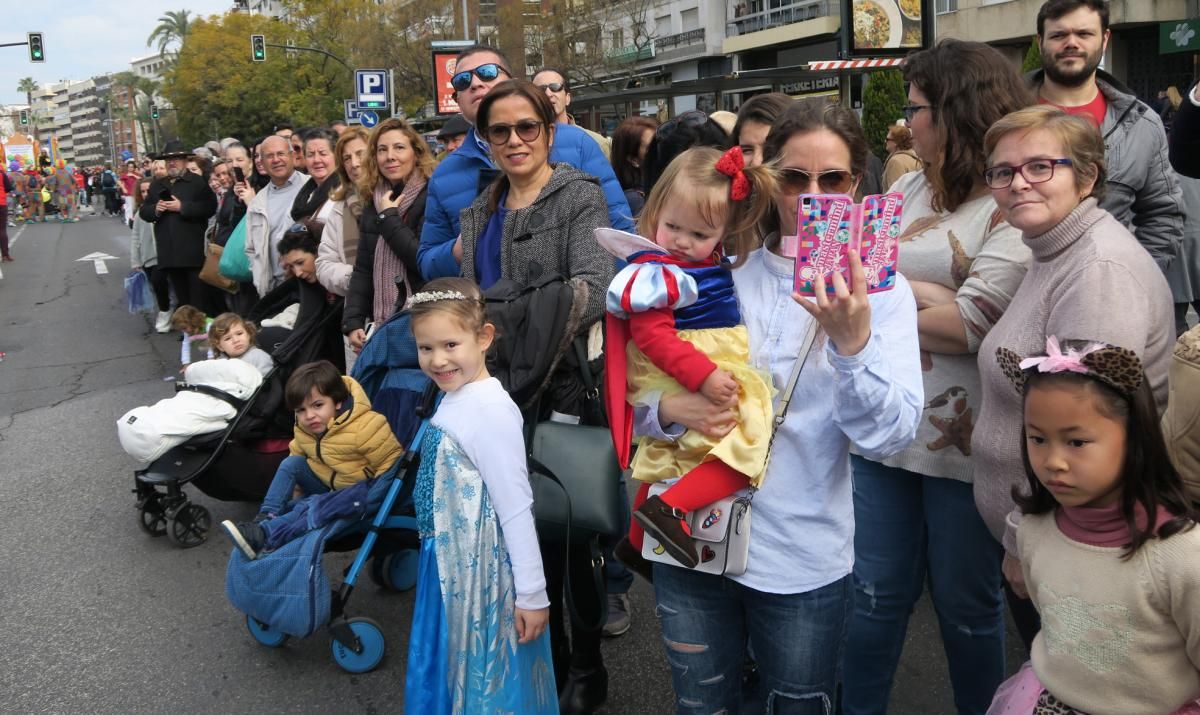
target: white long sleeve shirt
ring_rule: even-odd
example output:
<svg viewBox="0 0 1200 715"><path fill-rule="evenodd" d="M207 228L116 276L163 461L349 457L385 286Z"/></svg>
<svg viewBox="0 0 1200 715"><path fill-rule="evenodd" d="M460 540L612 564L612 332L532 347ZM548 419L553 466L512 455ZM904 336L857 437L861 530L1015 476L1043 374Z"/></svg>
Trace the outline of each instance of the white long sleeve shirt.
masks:
<svg viewBox="0 0 1200 715"><path fill-rule="evenodd" d="M529 610L549 607L544 572L532 513L533 497L528 475L520 411L496 378L488 379L468 384L444 396L431 423L454 439L481 475L492 507L495 512L512 566L516 595L516 607Z"/></svg>

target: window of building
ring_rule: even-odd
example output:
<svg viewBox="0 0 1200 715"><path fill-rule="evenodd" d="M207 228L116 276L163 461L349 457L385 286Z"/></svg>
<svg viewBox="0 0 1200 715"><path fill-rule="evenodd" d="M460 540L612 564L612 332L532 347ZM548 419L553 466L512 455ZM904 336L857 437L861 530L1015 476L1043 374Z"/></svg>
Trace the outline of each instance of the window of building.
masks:
<svg viewBox="0 0 1200 715"><path fill-rule="evenodd" d="M611 31L610 35L611 49L616 50L625 47L624 38L624 33L622 28L616 28Z"/></svg>
<svg viewBox="0 0 1200 715"><path fill-rule="evenodd" d="M957 11L957 6L958 0L936 0L935 8L937 14L940 14Z"/></svg>
<svg viewBox="0 0 1200 715"><path fill-rule="evenodd" d="M698 8L692 8L683 11L681 14L682 32L688 32L692 30L699 29L700 25L699 12Z"/></svg>
<svg viewBox="0 0 1200 715"><path fill-rule="evenodd" d="M664 37L672 34L671 23L671 15L656 17L656 37Z"/></svg>

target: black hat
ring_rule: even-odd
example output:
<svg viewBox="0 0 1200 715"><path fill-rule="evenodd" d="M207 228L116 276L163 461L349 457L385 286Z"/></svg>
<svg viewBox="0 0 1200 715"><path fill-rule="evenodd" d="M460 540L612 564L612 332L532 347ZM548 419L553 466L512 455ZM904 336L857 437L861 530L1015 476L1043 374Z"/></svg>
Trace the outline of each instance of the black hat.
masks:
<svg viewBox="0 0 1200 715"><path fill-rule="evenodd" d="M153 157L158 160L162 160L176 158L188 158L194 156L194 151L186 148L182 142L178 140L171 140L166 143L162 151Z"/></svg>
<svg viewBox="0 0 1200 715"><path fill-rule="evenodd" d="M438 139L467 134L471 128L470 125L461 114L455 114L443 125L436 135Z"/></svg>

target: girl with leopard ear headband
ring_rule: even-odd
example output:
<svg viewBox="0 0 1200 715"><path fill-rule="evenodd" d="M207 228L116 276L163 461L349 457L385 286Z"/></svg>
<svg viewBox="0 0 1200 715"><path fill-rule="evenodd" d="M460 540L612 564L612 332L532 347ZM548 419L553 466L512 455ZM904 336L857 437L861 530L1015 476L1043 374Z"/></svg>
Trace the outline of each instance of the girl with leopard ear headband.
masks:
<svg viewBox="0 0 1200 715"><path fill-rule="evenodd" d="M1044 620L1032 644L1032 660L1000 688L989 712L1012 713L1141 712L1200 713L1200 529L1194 529L1198 516L1167 454L1152 394L1138 356L1130 350L1096 342L1061 340L1050 336L1044 354L1022 358L1004 347L995 353L1002 370L1024 398L1023 450L1028 489L1014 488L1013 497L1023 516L1017 531L1019 557L1029 595Z"/></svg>

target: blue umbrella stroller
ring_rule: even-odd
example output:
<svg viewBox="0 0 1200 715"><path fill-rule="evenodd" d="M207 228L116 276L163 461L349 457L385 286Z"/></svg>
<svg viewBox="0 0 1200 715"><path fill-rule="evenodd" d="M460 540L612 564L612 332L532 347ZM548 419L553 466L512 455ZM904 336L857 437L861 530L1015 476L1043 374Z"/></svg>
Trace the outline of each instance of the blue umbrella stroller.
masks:
<svg viewBox="0 0 1200 715"><path fill-rule="evenodd" d="M387 645L379 623L367 617L347 617L345 609L359 576L370 561L369 576L378 584L394 590L406 590L415 586L419 543L412 499L421 441L438 399L438 390L418 369L407 315L398 315L382 327L365 346L352 373L370 397L373 409L387 418L398 440L408 448L394 467L371 484L364 509L379 505L368 527L365 519L341 519L250 561L236 548L232 550L225 589L234 605L245 613L247 629L257 642L268 647L280 647L291 637L305 637L327 624L332 637L332 659L347 672L362 673L374 669L382 659ZM359 550L340 587L331 591L321 566L323 552Z"/></svg>

